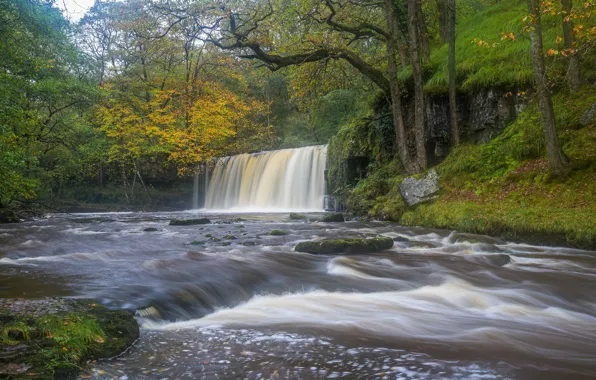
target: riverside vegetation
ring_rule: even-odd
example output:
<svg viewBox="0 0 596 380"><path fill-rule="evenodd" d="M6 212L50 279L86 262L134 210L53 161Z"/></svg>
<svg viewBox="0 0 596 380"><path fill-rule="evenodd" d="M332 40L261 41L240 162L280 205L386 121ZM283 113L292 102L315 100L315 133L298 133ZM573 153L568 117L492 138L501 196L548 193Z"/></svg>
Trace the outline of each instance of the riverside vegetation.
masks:
<svg viewBox="0 0 596 380"><path fill-rule="evenodd" d="M329 189L352 213L411 224L513 236L550 235L555 241L583 247L594 246L594 111L596 71L594 3L472 0L452 1L301 1L295 4L278 1L231 2L214 8L210 2L162 4L152 0L97 2L80 21L67 20L50 0L1 0L0 107L0 173L0 207L16 210L23 216L42 211L70 208L125 209L190 208L190 176L208 166L216 156L329 142ZM421 174L434 165L440 175L442 192L436 201L407 210L397 192L402 177ZM297 29L287 28L297 16L303 21Z"/></svg>

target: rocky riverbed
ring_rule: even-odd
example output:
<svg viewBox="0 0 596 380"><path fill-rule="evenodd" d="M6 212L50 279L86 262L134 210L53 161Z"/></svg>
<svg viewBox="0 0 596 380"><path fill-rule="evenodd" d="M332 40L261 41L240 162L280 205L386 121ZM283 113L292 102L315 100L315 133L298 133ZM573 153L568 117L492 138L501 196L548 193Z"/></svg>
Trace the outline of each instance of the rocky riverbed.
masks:
<svg viewBox="0 0 596 380"><path fill-rule="evenodd" d="M54 214L42 219L0 226L0 296L11 300L12 314L20 312L38 320L45 315L59 316L69 327L74 321L69 303L85 305L85 311L113 309L130 319L134 310L141 325L140 339L124 356L79 367L80 378L129 379L346 378L399 378L584 379L596 377L596 295L588 289L596 287L596 252L566 248L517 244L486 236L423 228L407 228L384 222L323 222L320 214L305 214L306 218L290 219L289 213L218 214L195 212L166 213ZM300 242L321 242L348 239L380 240L377 252L303 253L295 249ZM7 332L8 346L16 347L28 337L16 329ZM87 336L94 346L103 346L108 338L89 327ZM170 224L171 220L208 219L208 224ZM5 323L29 322L19 317ZM32 322L31 331L38 331L39 322Z"/></svg>

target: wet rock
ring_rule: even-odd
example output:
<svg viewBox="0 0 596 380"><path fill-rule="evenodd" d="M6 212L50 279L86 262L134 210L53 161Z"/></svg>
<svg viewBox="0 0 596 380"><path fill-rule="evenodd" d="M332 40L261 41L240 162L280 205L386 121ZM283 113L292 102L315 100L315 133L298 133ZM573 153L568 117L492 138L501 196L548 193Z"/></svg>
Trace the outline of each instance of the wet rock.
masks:
<svg viewBox="0 0 596 380"><path fill-rule="evenodd" d="M211 223L209 219L205 218L200 218L196 219L171 219L169 225L179 225L177 226L194 225L209 224Z"/></svg>
<svg viewBox="0 0 596 380"><path fill-rule="evenodd" d="M592 104L591 108L586 111L581 117L578 122L583 126L587 126L595 119L596 115L596 102Z"/></svg>
<svg viewBox="0 0 596 380"><path fill-rule="evenodd" d="M300 242L294 249L298 252L302 252L314 254L346 254L369 253L385 250L392 248L394 243L392 239L387 237L380 237L370 239L356 238L329 240Z"/></svg>
<svg viewBox="0 0 596 380"><path fill-rule="evenodd" d="M231 242L224 242L220 245L225 246L230 246L231 244Z"/></svg>
<svg viewBox="0 0 596 380"><path fill-rule="evenodd" d="M190 242L190 245L203 245L207 242L203 241L194 241Z"/></svg>
<svg viewBox="0 0 596 380"><path fill-rule="evenodd" d="M394 238L393 237L393 241L400 242L410 242L410 239L409 239L405 237L399 236L398 236Z"/></svg>
<svg viewBox="0 0 596 380"><path fill-rule="evenodd" d="M11 210L5 209L0 209L0 224L5 223L18 223L21 221L19 217Z"/></svg>
<svg viewBox="0 0 596 380"><path fill-rule="evenodd" d="M244 246L256 246L261 244L260 242L252 241L247 241L240 243Z"/></svg>
<svg viewBox="0 0 596 380"><path fill-rule="evenodd" d="M158 231L158 229L153 227L151 227L143 229L144 232L154 232Z"/></svg>
<svg viewBox="0 0 596 380"><path fill-rule="evenodd" d="M439 190L439 182L438 184L439 177L435 170L431 169L424 178L419 180L414 177L408 177L404 179L400 185L400 194L407 205L411 207L417 204L434 199L438 196Z"/></svg>
<svg viewBox="0 0 596 380"><path fill-rule="evenodd" d="M90 300L76 300L53 298L33 300L11 299L0 299L0 330L3 334L0 338L0 378L72 379L76 377L87 360L113 357L122 353L139 338L139 327L131 311L110 310Z"/></svg>
<svg viewBox="0 0 596 380"><path fill-rule="evenodd" d="M305 220L307 219L306 215L298 213L290 213L289 218L292 220Z"/></svg>
<svg viewBox="0 0 596 380"><path fill-rule="evenodd" d="M225 236L224 234L223 239L231 240L233 240L237 239L234 235L228 234L226 235Z"/></svg>
<svg viewBox="0 0 596 380"><path fill-rule="evenodd" d="M511 258L509 255L505 254L496 254L494 255L490 255L486 256L490 264L498 266L504 266L510 263L511 262Z"/></svg>
<svg viewBox="0 0 596 380"><path fill-rule="evenodd" d="M289 233L288 231L282 230L273 230L269 232L265 235L276 236L281 236L288 235Z"/></svg>
<svg viewBox="0 0 596 380"><path fill-rule="evenodd" d="M344 215L341 213L328 213L330 214L326 214L321 218L321 222L344 222L345 220Z"/></svg>

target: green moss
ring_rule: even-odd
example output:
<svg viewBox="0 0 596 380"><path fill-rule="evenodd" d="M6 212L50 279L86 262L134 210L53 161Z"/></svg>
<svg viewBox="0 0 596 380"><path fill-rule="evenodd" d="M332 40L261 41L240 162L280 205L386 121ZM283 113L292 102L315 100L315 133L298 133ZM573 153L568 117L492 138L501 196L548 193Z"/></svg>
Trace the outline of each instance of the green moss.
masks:
<svg viewBox="0 0 596 380"><path fill-rule="evenodd" d="M158 229L153 227L151 227L143 229L144 232L154 232L158 231Z"/></svg>
<svg viewBox="0 0 596 380"><path fill-rule="evenodd" d="M490 88L530 88L533 84L533 74L528 35L523 31L524 23L521 19L527 15L527 5L517 0L505 0L466 14L463 4L459 4L456 46L456 66L460 90L467 92ZM427 80L425 88L426 92L447 92L448 80L447 58L448 53L447 44L431 51L431 62L426 64L425 71ZM559 16L543 15L543 30L545 51L551 48L557 49L556 37L561 34ZM547 57L547 62L553 77L559 78L559 82L563 82L565 66L564 60ZM584 74L593 80L594 52L592 51L584 58L585 66ZM407 82L411 77L411 69L408 67L399 73L400 81ZM515 33L515 40L501 39L503 33ZM592 24L596 22L593 17ZM558 2L553 5L559 6Z"/></svg>
<svg viewBox="0 0 596 380"><path fill-rule="evenodd" d="M341 213L328 213L330 214L326 214L321 218L321 222L344 222L345 220L344 215Z"/></svg>
<svg viewBox="0 0 596 380"><path fill-rule="evenodd" d="M17 363L21 363L30 368L24 373L0 373L0 377L13 379L30 378L33 373L37 379L68 379L76 377L81 371L81 367L86 360L113 357L125 351L139 336L139 327L132 313L127 311L112 311L86 300L78 301L70 300L63 302L59 300L49 300L45 305L50 305L49 308L62 308L66 306L71 311L59 311L55 313L38 315L27 312L12 313L6 310L2 312L2 344L19 345L26 348L19 351L18 356L10 359Z"/></svg>
<svg viewBox="0 0 596 380"><path fill-rule="evenodd" d="M436 169L440 175L441 195L435 202L418 206L412 210L406 209L399 193L399 184L404 179L394 163L385 164L356 185L347 197L348 209L358 215L399 222L404 225L456 229L460 231L497 235L536 242L591 248L596 247L596 129L594 125L582 126L577 121L596 99L596 87L584 86L577 94L571 94L561 91L553 97L559 135L565 152L572 159L572 170L568 178L558 179L549 174L538 110L536 104L531 104L501 135L489 142L477 145L463 145L454 150Z"/></svg>
<svg viewBox="0 0 596 380"><path fill-rule="evenodd" d="M282 230L273 230L269 232L265 235L276 236L281 236L288 235L289 233L288 231Z"/></svg>
<svg viewBox="0 0 596 380"><path fill-rule="evenodd" d="M224 234L223 239L231 240L233 240L237 239L234 235L228 234L226 235L225 236Z"/></svg>
<svg viewBox="0 0 596 380"><path fill-rule="evenodd" d="M307 219L306 215L297 213L290 213L289 218L292 220L305 220Z"/></svg>
<svg viewBox="0 0 596 380"><path fill-rule="evenodd" d="M383 237L367 239L360 238L342 239L315 241L301 242L296 245L295 250L298 252L302 252L314 254L346 254L369 253L390 249L393 245L393 241L391 238Z"/></svg>

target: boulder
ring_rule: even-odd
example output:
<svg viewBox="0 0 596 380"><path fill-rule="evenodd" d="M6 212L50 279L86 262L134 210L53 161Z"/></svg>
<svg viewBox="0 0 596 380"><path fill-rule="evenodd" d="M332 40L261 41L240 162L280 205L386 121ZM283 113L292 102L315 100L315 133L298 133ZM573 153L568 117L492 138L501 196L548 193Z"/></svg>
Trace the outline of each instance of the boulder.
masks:
<svg viewBox="0 0 596 380"><path fill-rule="evenodd" d="M290 212L289 218L292 220L305 220L307 219L306 215L292 212L291 214Z"/></svg>
<svg viewBox="0 0 596 380"><path fill-rule="evenodd" d="M591 108L586 111L581 117L579 121L579 123L583 126L588 126L594 119L595 121L596 113L596 102L592 104Z"/></svg>
<svg viewBox="0 0 596 380"><path fill-rule="evenodd" d="M403 180L399 187L401 196L406 204L410 207L420 203L435 199L438 195L439 191L439 177L435 170L431 169L426 176L419 180L414 177L408 177Z"/></svg>
<svg viewBox="0 0 596 380"><path fill-rule="evenodd" d="M176 225L180 226L189 225L194 225L209 224L211 223L209 219L205 218L200 218L196 219L171 219L169 225Z"/></svg>
<svg viewBox="0 0 596 380"><path fill-rule="evenodd" d="M19 217L12 211L7 209L0 209L0 224L3 223L18 223L21 221Z"/></svg>
<svg viewBox="0 0 596 380"><path fill-rule="evenodd" d="M360 238L355 238L328 240L300 242L295 248L295 251L316 254L349 254L370 253L389 249L393 247L393 239L386 237L379 237L377 238L368 239Z"/></svg>
<svg viewBox="0 0 596 380"><path fill-rule="evenodd" d="M77 377L88 360L114 357L122 353L139 338L139 327L132 312L121 310L110 310L90 300L80 300L53 298L31 300L15 299L0 299L0 330L3 334L0 338L0 378L21 379L29 378L42 379L73 379Z"/></svg>
<svg viewBox="0 0 596 380"><path fill-rule="evenodd" d="M321 222L344 222L345 220L344 215L341 213L328 213L330 214L326 214L321 218Z"/></svg>
<svg viewBox="0 0 596 380"><path fill-rule="evenodd" d="M273 230L269 232L265 235L276 236L281 236L288 235L289 233L288 231L282 230Z"/></svg>

